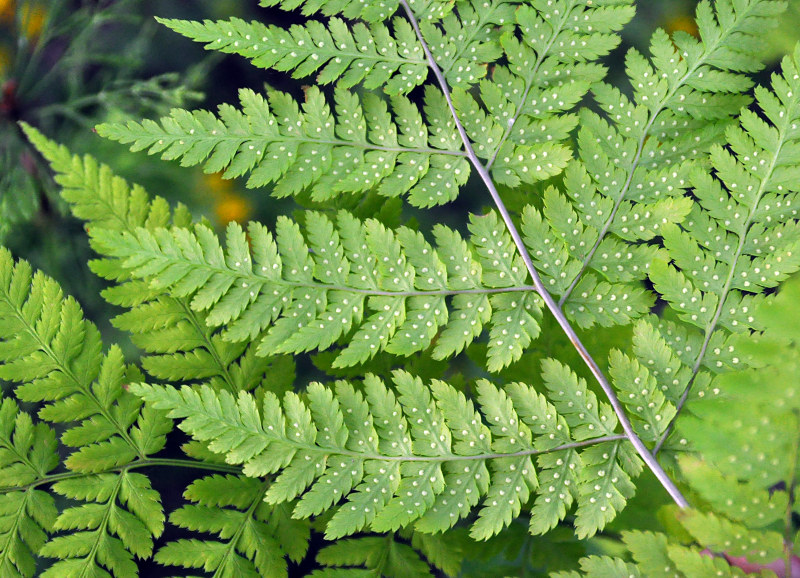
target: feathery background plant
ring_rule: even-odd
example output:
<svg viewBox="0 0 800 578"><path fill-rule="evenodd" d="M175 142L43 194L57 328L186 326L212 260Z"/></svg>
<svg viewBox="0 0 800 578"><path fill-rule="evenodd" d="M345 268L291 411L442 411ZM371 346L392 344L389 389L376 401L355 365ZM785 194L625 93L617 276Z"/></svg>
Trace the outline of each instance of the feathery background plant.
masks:
<svg viewBox="0 0 800 578"><path fill-rule="evenodd" d="M157 19L181 36L265 70L267 85L240 88L237 102L212 110L173 108L156 119L128 120L115 112L96 127L98 135L185 167L200 166L228 209L218 211L225 233L187 206L147 192L93 156L78 154L46 136L32 117L18 127L52 170L62 203L85 228L115 329L130 336L132 356L109 344L56 281L0 247L0 378L5 384L0 404L0 573L4 576L148 576L202 573L215 576L698 576L795 576L800 572L797 488L800 442L796 316L800 262L800 159L800 45L789 49L772 75L760 74L769 51L763 33L776 27L787 6L777 0L702 0L693 18L655 31L644 46L619 47L642 5L631 0L262 0L264 22L250 18ZM251 191L249 198L227 186L237 178ZM251 211L271 205L262 219L245 222Z"/></svg>

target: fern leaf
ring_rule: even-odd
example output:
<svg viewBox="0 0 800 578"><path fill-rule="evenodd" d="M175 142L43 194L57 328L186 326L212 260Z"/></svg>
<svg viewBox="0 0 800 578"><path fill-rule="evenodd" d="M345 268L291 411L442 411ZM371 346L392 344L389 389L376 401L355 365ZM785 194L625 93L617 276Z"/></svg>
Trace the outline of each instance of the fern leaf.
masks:
<svg viewBox="0 0 800 578"><path fill-rule="evenodd" d="M639 578L644 577L633 564L627 563L620 559L606 556L589 556L580 560L580 566L585 576L610 577L625 576L631 578ZM581 575L577 572L559 572L552 575L555 578L577 578Z"/></svg>
<svg viewBox="0 0 800 578"><path fill-rule="evenodd" d="M800 334L795 322L800 283L794 278L775 299L760 306L753 314L764 322L764 333L740 335L731 340L737 352L750 367L736 371L721 371L714 378L710 389L717 395L698 395L692 400L691 413L682 416L678 426L683 453L676 460L684 479L704 508L677 511L675 517L678 527L673 529L674 538L649 532L625 532L622 538L643 576L696 576L701 575L744 576L746 572L792 569L797 562L787 545L797 530L784 522L793 505L789 489L796 474L796 461L800 444L798 417L797 377L800 357L796 347ZM674 325L657 326L643 321L637 331L641 335L637 353L655 353L651 370L657 376L686 375L686 366L676 371L677 361L669 349L679 344L689 351L689 361L703 340L699 334L690 339Z"/></svg>
<svg viewBox="0 0 800 578"><path fill-rule="evenodd" d="M235 18L228 21L207 21L201 22L163 19L158 21L173 30L198 42L205 43L207 49L236 54L246 57L257 67L291 72L294 78L301 78L317 73L316 82L320 84L338 83L338 87L348 89L360 84L367 89L382 88L388 94L404 94L424 82L428 73L428 64L414 32L406 20L399 18L392 20L392 30L380 22L368 26L358 22L349 27L343 20L333 17L325 24L315 21L286 28L245 21Z"/></svg>
<svg viewBox="0 0 800 578"><path fill-rule="evenodd" d="M184 166L204 164L207 172L225 171L225 177L230 178L250 173L247 187L261 187L274 182L273 196L282 197L297 194L308 188L314 200L323 200L339 194L368 191L376 186L379 193L390 197L407 194L412 205L424 207L446 203L456 198L459 187L465 183L470 171L455 125L446 110L443 97L433 89L426 90L425 102L428 124L423 123L419 110L406 97L396 96L391 99L394 115L390 114L384 101L372 95L360 99L344 89L337 89L335 96L335 115L320 90L311 87L302 108L288 95L271 89L267 98L248 90L240 91L241 110L225 105L220 108L218 117L209 112L176 110L158 123L151 121L100 125L97 130L104 136L132 145L132 150L148 149L149 154L161 153L163 159L180 159Z"/></svg>
<svg viewBox="0 0 800 578"><path fill-rule="evenodd" d="M105 454L116 466L143 455L144 448L137 445L130 436L130 430L139 416L137 400L122 389L123 383L140 375L135 370L126 367L120 350L114 347L105 355L101 354L99 333L93 325L84 320L79 305L70 298L64 298L58 284L40 274L33 275L29 266L23 262L14 264L7 250L1 249L0 256L0 337L4 346L0 360L0 375L4 379L19 383L15 391L18 398L30 402L46 402L38 414L43 419L54 422L85 421L67 430L62 438L67 444L81 448L70 456L69 464L78 466L83 452L95 452L95 457ZM115 444L107 450L102 449L109 443ZM102 462L90 467L103 468Z"/></svg>
<svg viewBox="0 0 800 578"><path fill-rule="evenodd" d="M499 40L503 34L512 30L514 22L514 13L517 7L515 0L491 0L487 2L470 0L457 3L453 12L446 15L440 22L432 23L428 20L421 21L421 26L424 36L440 69L451 86L465 88L479 81L485 77L488 67L503 55Z"/></svg>
<svg viewBox="0 0 800 578"><path fill-rule="evenodd" d="M341 15L349 19L362 19L369 22L374 22L386 20L397 10L398 0L378 0L374 2L366 3L359 0L338 0L334 2L327 2L319 0L259 0L260 5L268 7L278 6L286 10L300 8L303 15L314 15L318 13L328 16ZM446 15L452 8L453 2L446 0L412 0L408 3L416 13L429 20L439 19Z"/></svg>
<svg viewBox="0 0 800 578"><path fill-rule="evenodd" d="M668 548L668 542L665 535L648 532L631 531L623 533L623 541L630 551L634 559L645 576L652 576L656 578L680 575L673 561L669 559Z"/></svg>
<svg viewBox="0 0 800 578"><path fill-rule="evenodd" d="M141 378L140 372L125 364L121 351L115 346L103 355L98 330L83 318L82 310L72 298L65 298L57 284L40 273L33 274L27 262L14 262L6 249L0 249L0 376L16 384L15 393L19 400L42 403L39 418L56 423L76 423L62 432L61 441L73 449L63 462L74 474L53 484L52 491L87 503L62 510L51 526L53 531L65 531L38 548L38 555L59 558L44 574L53 576L71 572L101 572L103 566L119 577L137 572L134 557L150 557L154 539L164 530L160 499L144 476L119 468L163 449L171 425L162 413L147 409L123 387L127 382ZM26 414L13 415L17 407L6 400L1 408L5 416L14 420L3 428L3 461L9 462L16 486L44 478L56 465L52 432L42 424L34 426ZM3 500L24 505L36 517L53 508L32 489L11 493ZM20 541L12 541L12 551L18 551L20 564L25 564L25 548ZM34 524L24 542L30 544L44 537ZM116 473L87 474L118 468ZM12 530L9 539L14 540L16 530ZM13 457L24 458L19 464Z"/></svg>
<svg viewBox="0 0 800 578"><path fill-rule="evenodd" d="M280 506L273 508L263 502L265 486L259 481L241 476L227 476L213 475L196 480L187 487L184 496L193 503L186 505L170 514L170 522L182 528L216 534L220 540L183 539L170 542L160 548L154 557L160 564L190 568L202 568L207 572L216 572L222 575L233 574L239 576L287 576L287 564L283 557L285 551L296 562L302 559L308 547L309 532L306 525L289 519Z"/></svg>
<svg viewBox="0 0 800 578"><path fill-rule="evenodd" d="M566 313L583 327L631 322L647 311L646 297L640 293L631 309L601 298L600 311L592 307L591 293L611 290L618 300L624 294L635 295L623 283L639 283L647 274L651 262L665 258L661 251L640 243L657 236L669 225L683 222L693 205L684 193L692 184L693 167L706 167L710 147L724 138L724 128L745 102L739 94L752 83L743 73L758 70L758 37L784 7L780 2L760 1L733 3L728 0L718 2L715 8L704 2L699 9L700 41L680 32L671 39L661 30L652 35L650 59L631 49L626 59L627 73L635 92L632 101L616 88L598 82L592 89L604 116L586 110L581 111L577 161L566 169L565 194L550 190L546 195L544 211L526 207L526 239L540 272L550 283Z"/></svg>
<svg viewBox="0 0 800 578"><path fill-rule="evenodd" d="M433 577L428 565L414 548L395 539L390 534L384 537L367 536L339 541L322 549L317 556L317 561L323 565L324 569L315 571L310 575L315 578L358 578L365 576Z"/></svg>
<svg viewBox="0 0 800 578"><path fill-rule="evenodd" d="M515 12L516 27L523 34L522 42L510 32L503 34L495 48L506 56L509 66L496 66L491 81L481 81L479 99L460 87L452 92L455 108L478 156L484 158L495 182L512 187L539 182L561 173L573 154L562 143L576 123L575 115L567 114L588 91L590 85L603 77L605 69L593 61L605 56L620 40L613 32L620 29L633 15L632 7L624 0L614 6L602 7L573 1L520 7ZM454 38L447 31L423 31L443 69L453 78L451 55L457 53L456 48L448 49ZM471 63L458 68L453 83L456 88L475 81ZM574 22L592 21L592 27L574 26ZM578 45L582 47L581 52L567 49ZM568 79L560 78L567 69Z"/></svg>
<svg viewBox="0 0 800 578"><path fill-rule="evenodd" d="M602 406L599 410L593 396L571 375L553 365L545 377L553 387L565 388L562 406L577 419L581 408L595 416L599 427L592 433L591 425L580 438L572 437L563 418L528 386L514 385L510 395L483 380L477 385L479 412L459 392L441 381L431 384L432 397L421 381L402 371L394 372L395 388L389 389L374 375L365 379L363 395L346 382L338 383L335 394L317 383L309 387L307 402L288 392L282 402L268 392L259 406L251 395L241 391L236 399L225 391L215 392L206 386L196 389L133 384L129 387L155 408L168 410L171 417L183 419L179 427L233 464L243 464L245 475L255 477L277 474L264 499L276 505L300 497L293 514L297 517L313 516L334 505L325 533L332 540L369 528L381 532L418 522L418 529L430 532L446 530L484 500L471 533L475 539L488 539L516 518L532 493L539 492L540 505L533 510L545 517L531 522L534 531L557 524L578 495L579 532L588 536L604 526L633 494L630 479L642 470L634 452L614 435L613 413ZM561 471L566 474L559 489L540 487L532 459L540 454L554 458L541 461L548 480L559 480ZM588 440L598 439L597 444L579 453L572 440ZM537 412L521 421L514 404ZM563 445L549 432L558 432ZM566 456L568 465L557 459Z"/></svg>
<svg viewBox="0 0 800 578"><path fill-rule="evenodd" d="M267 331L258 348L261 353L292 353L327 348L354 329L350 343L338 356L334 366L344 367L364 362L383 350L402 356L427 349L441 328L444 342L437 344L433 354L439 359L456 352L479 336L484 323L490 324L489 367L494 372L519 359L525 346L539 335L540 304L536 295L517 293L526 286L527 274L507 234L498 233L494 214L473 219L471 228L481 268L474 271L468 248L457 234L441 226L436 234L449 244L441 249L456 277L450 282L447 265L423 236L401 227L396 235L375 220L359 221L341 211L335 225L324 215L308 212L306 239L296 224L280 217L275 237L264 227L254 223L247 229L251 247L245 243L245 233L236 223L228 226L225 251L209 229L136 230L135 234L105 230L95 231L107 253L138 278L149 279L151 284L179 299L190 299L191 308L205 316L208 326L224 325L223 338L233 340L251 339ZM158 370L154 374L174 380L187 363L207 367L211 364L173 358L165 358L175 373ZM148 307L147 312L169 314L170 309ZM458 295L449 306L447 295ZM463 264L453 263L457 254Z"/></svg>
<svg viewBox="0 0 800 578"><path fill-rule="evenodd" d="M52 523L56 516L55 502L50 494L32 486L22 487L41 480L58 465L54 431L42 423L34 424L28 413L20 412L15 400L4 398L0 403L0 511L0 572L10 577L33 576L36 568L35 556L54 530Z"/></svg>
<svg viewBox="0 0 800 578"><path fill-rule="evenodd" d="M576 122L574 115L566 114L586 94L590 85L602 79L606 69L595 62L610 52L620 42L616 33L633 15L633 8L627 0L601 5L570 1L532 6L524 5L516 10L514 17L522 40L515 35L507 33L500 38L500 45L509 65L496 67L491 82L482 82L480 96L489 115L484 119L464 115L465 109L458 110L476 135L493 124L499 132L497 139L485 140L487 135L477 139L476 153L487 159L494 176L502 181L530 182L522 171L526 166L533 170L537 165L544 167L552 150L547 147L539 148L538 144L564 141ZM533 155L531 162L517 163L514 144ZM574 46L582 46L581 51L574 51ZM591 21L589 28L583 24ZM488 121L480 128L481 121Z"/></svg>
<svg viewBox="0 0 800 578"><path fill-rule="evenodd" d="M628 323L647 312L652 304L652 298L633 282L647 269L654 258L662 253L658 250L646 245L631 247L607 239L597 259L597 273L583 273L581 261L588 253L598 237L598 230L583 223L573 208L560 193L551 188L545 192L544 218L533 206L526 206L523 215L522 232L535 264L552 295L560 297L566 313L579 325L587 328L597 324L608 326ZM581 178L577 164L567 169L567 182Z"/></svg>
<svg viewBox="0 0 800 578"><path fill-rule="evenodd" d="M776 202L793 204L796 194L783 177L796 171L793 151L798 137L796 126L800 117L800 102L797 97L800 53L796 50L793 56L783 59L782 72L773 78L773 92L763 88L756 91L757 102L763 111L764 118L745 112L738 126L732 127L727 132L731 150L715 146L710 155L716 178L697 171L692 176L695 194L703 207L709 207L710 216L691 218L701 212L695 209L683 229L668 226L664 231L665 246L674 260L672 266L660 261L651 270L651 279L670 305L689 326L687 330L699 344L688 363L695 375L703 364L717 373L742 363L728 339L730 332L740 332L759 327L753 311L767 298L761 293L797 270L797 222L792 216L788 222L779 224L761 215L764 207ZM707 246L701 240L709 236L719 240ZM684 392L685 399L694 388L691 380ZM719 356L712 364L706 358L709 354Z"/></svg>
<svg viewBox="0 0 800 578"><path fill-rule="evenodd" d="M215 387L223 387L233 391L253 389L257 384L267 384L275 391L286 391L295 373L291 358L255 356L257 344L246 347L242 344L227 342L207 328L204 313L192 311L187 300L171 298L136 281L127 281L105 290L104 295L111 302L131 309L112 320L115 326L132 334L134 343L148 353L143 360L144 370L158 379L175 379L178 383L194 379L206 379ZM179 204L173 211L162 197L150 198L146 191L114 175L109 167L97 163L92 157L72 155L65 147L56 144L31 127L23 125L24 131L56 171L56 179L63 188L62 194L76 217L87 221L89 230L135 231L138 226L152 229L171 226L184 227L192 223L188 209ZM92 246L105 259L93 262L96 273L118 282L126 278L113 259L108 258L108 252L99 241Z"/></svg>
<svg viewBox="0 0 800 578"><path fill-rule="evenodd" d="M70 499L86 501L86 504L65 509L54 522L54 530L78 530L51 539L40 551L40 555L62 559L50 567L42 576L57 576L73 572L97 572L101 563L116 576L135 575L138 571L133 557L147 558L152 554L153 537L158 537L163 529L164 516L160 504L158 495L150 486L149 480L140 474L125 472L118 474L99 474L72 480L63 480L53 484L53 491Z"/></svg>
<svg viewBox="0 0 800 578"><path fill-rule="evenodd" d="M636 419L634 424L640 437L646 441L657 441L666 430L668 425L677 413L673 404L669 402L660 390L656 378L645 365L615 349L611 352L609 362L609 371L614 384L621 395L621 400L628 408L630 412Z"/></svg>

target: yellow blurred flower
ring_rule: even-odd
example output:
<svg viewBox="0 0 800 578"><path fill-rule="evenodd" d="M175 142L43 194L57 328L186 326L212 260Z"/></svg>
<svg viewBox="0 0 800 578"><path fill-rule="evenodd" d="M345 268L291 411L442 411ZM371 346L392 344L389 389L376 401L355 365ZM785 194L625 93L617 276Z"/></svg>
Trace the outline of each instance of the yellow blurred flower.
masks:
<svg viewBox="0 0 800 578"><path fill-rule="evenodd" d="M211 191L212 194L216 196L234 193L234 188L231 180L227 180L222 177L221 173L213 173L211 174L203 174L202 178L204 186Z"/></svg>
<svg viewBox="0 0 800 578"><path fill-rule="evenodd" d="M215 215L219 223L224 225L232 221L243 222L247 220L252 213L252 209L251 205L247 199L238 194L223 195L215 204L214 209Z"/></svg>
<svg viewBox="0 0 800 578"><path fill-rule="evenodd" d="M12 57L9 51L4 47L0 45L0 79L5 75L6 71L11 64Z"/></svg>
<svg viewBox="0 0 800 578"><path fill-rule="evenodd" d="M22 2L20 20L23 34L30 38L38 37L43 28L46 17L46 10L39 3L29 2ZM16 0L0 0L0 23L5 23L9 24L13 23L17 9L18 4Z"/></svg>
<svg viewBox="0 0 800 578"><path fill-rule="evenodd" d="M666 31L671 34L677 31L682 31L699 38L698 28L695 20L690 16L683 14L679 14L669 19L665 25Z"/></svg>
<svg viewBox="0 0 800 578"><path fill-rule="evenodd" d="M28 3L23 7L21 21L25 35L30 38L38 37L43 28L46 16L46 12L41 6Z"/></svg>
<svg viewBox="0 0 800 578"><path fill-rule="evenodd" d="M0 0L0 22L6 22L10 21L13 17L16 8L16 4L15 0Z"/></svg>
<svg viewBox="0 0 800 578"><path fill-rule="evenodd" d="M249 200L236 191L232 181L223 179L219 173L215 173L208 175L204 175L203 180L205 185L210 191L214 197L213 210L219 224L224 225L232 221L243 222L249 219L252 213L252 206Z"/></svg>

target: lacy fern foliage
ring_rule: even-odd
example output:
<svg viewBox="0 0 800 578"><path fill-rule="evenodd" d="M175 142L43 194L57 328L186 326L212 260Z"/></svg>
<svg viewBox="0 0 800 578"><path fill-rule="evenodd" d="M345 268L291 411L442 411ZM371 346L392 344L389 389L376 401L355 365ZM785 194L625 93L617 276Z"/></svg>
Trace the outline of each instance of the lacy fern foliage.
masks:
<svg viewBox="0 0 800 578"><path fill-rule="evenodd" d="M631 0L391 0L262 0L262 6L292 12L300 23L287 28L242 20L160 22L194 41L308 83L301 103L290 89L241 90L239 106L223 105L216 111L174 109L167 117L99 125L100 135L229 178L244 177L250 189L296 201L296 211L267 223L229 224L222 237L208 223L114 175L113 170L49 140L31 126L22 129L50 164L72 214L84 222L96 257L88 266L109 283L102 296L123 311L112 320L142 352L136 363L126 361L119 346L103 347L98 330L55 282L0 248L0 378L9 383L0 402L0 568L5 576L137 576L139 561L220 576L288 576L303 564L317 578L353 576L739 576L750 570L789 576L798 563L796 504L800 440L795 326L800 234L798 223L800 48L784 59L770 86L751 89L762 55L761 37L784 7L773 0L699 2L696 34L655 32L647 52L627 50L621 87L606 82L607 63L635 9ZM178 505L163 501L163 469L195 471ZM468 199L491 206L445 225L441 205ZM176 426L192 439L177 447Z"/></svg>
<svg viewBox="0 0 800 578"><path fill-rule="evenodd" d="M534 531L542 533L561 521L573 499L578 498L576 525L582 535L594 534L633 493L630 475L639 475L642 465L613 433L617 422L610 408L596 399L568 368L555 364L544 371L548 388L559 393L554 406L525 384L511 384L504 393L487 381L477 382L475 394L480 411L456 389L438 380L427 386L406 372L395 371L393 391L371 374L365 379L363 393L347 382L338 382L334 392L317 383L309 385L307 405L293 393L286 393L282 405L274 395L266 395L260 407L248 393L235 398L225 392L132 385L130 390L172 417L186 418L180 427L214 451L225 455L227 463L242 464L245 475L258 477L281 472L264 497L268 503L281 503L303 496L293 510L296 517L319 515L343 498L348 498L327 523L326 538L334 539L369 528L377 532L395 531L415 521L417 530L436 533L451 528L485 497L470 535L484 540L508 525L535 490L541 490L535 506ZM558 460L542 458L540 466L548 485L540 489L534 457L564 450ZM609 440L579 454L580 441L605 435ZM596 488L596 467L609 472L608 483ZM590 466L586 475L582 473L584 462ZM570 435L570 424L579 426ZM566 418L556 413L562 407Z"/></svg>

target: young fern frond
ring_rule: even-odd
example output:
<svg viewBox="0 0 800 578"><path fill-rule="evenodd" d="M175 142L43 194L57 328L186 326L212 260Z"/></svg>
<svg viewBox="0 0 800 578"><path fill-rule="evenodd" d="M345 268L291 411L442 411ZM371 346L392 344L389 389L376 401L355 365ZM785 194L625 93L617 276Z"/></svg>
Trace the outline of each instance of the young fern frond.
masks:
<svg viewBox="0 0 800 578"><path fill-rule="evenodd" d="M207 49L236 54L249 58L254 66L291 72L294 78L303 78L316 73L315 81L321 85L336 83L341 88L348 89L360 84L367 89L381 89L388 95L407 93L425 81L428 74L427 62L415 35L407 21L399 18L392 20L392 30L383 24L377 23L370 26L358 22L350 26L340 18L331 18L326 25L316 20L287 28L240 20L199 22L180 20L159 20L162 24L196 41L206 43Z"/></svg>
<svg viewBox="0 0 800 578"><path fill-rule="evenodd" d="M486 539L508 526L534 491L539 493L530 524L533 532L544 533L562 520L574 499L579 503L576 515L579 535L592 535L621 509L634 490L630 479L642 470L636 454L615 431L617 423L613 411L595 398L571 371L552 359L545 367L544 382L554 395L552 405L531 387L514 383L503 392L485 380L478 382L476 391L480 412L452 386L438 380L425 387L422 381L400 370L394 372L395 389L388 389L375 375L365 378L363 393L348 382L337 382L335 391L316 383L309 386L305 400L290 391L281 402L272 394L266 394L261 403L243 391L236 397L204 387L198 389L132 384L130 389L156 408L168 410L171 417L184 418L179 427L233 464L243 464L245 474L252 477L279 474L266 493L266 501L275 505L299 498L293 516L299 518L313 516L338 505L326 526L326 536L330 540L368 529L378 532L394 531L413 523L420 532L442 532L470 514L484 498L471 534L475 539ZM541 478L553 483L541 487L533 459L538 455ZM598 470L608 473L603 484L596 484Z"/></svg>

